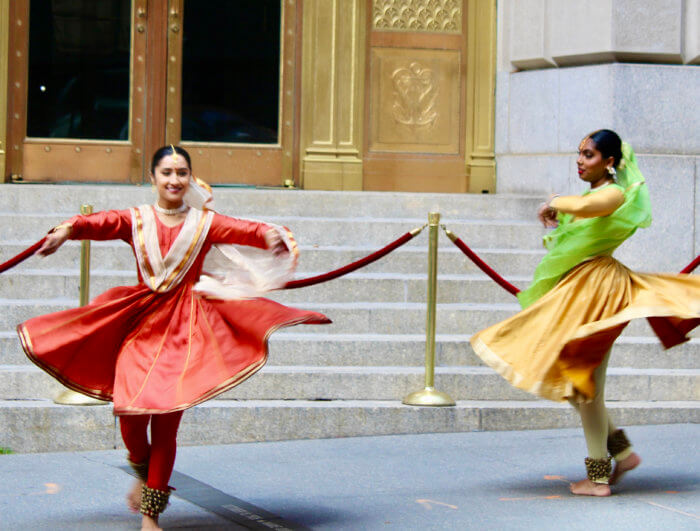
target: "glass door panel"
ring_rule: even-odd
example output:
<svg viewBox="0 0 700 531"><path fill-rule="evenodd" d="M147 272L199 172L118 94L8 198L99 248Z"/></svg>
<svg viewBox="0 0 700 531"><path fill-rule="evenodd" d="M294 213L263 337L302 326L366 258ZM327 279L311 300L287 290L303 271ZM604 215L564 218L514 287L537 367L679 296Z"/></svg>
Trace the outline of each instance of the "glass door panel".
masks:
<svg viewBox="0 0 700 531"><path fill-rule="evenodd" d="M259 0L254 3L247 2L244 10L241 1L221 0L210 0L205 2L190 1L185 3L183 43L181 135L183 141L259 144L277 144L279 119L280 0Z"/></svg>
<svg viewBox="0 0 700 531"><path fill-rule="evenodd" d="M22 64L25 71L14 69L15 103L25 102L15 108L26 109L26 113L14 113L13 136L14 149L13 166L24 181L97 181L142 182L144 129L146 0L32 0L16 2L14 15L20 20L29 20L29 24L16 24L14 43L20 57L23 48L29 54Z"/></svg>
<svg viewBox="0 0 700 531"><path fill-rule="evenodd" d="M107 0L102 2L31 0L30 12L27 137L121 140L128 140L129 109L130 19L131 6L129 1Z"/></svg>
<svg viewBox="0 0 700 531"><path fill-rule="evenodd" d="M284 179L292 179L293 99L297 2L274 0L210 0L206 2L191 0L170 0L168 95L166 141L184 145L192 155L194 173L211 183L235 183L265 185L281 185Z"/></svg>

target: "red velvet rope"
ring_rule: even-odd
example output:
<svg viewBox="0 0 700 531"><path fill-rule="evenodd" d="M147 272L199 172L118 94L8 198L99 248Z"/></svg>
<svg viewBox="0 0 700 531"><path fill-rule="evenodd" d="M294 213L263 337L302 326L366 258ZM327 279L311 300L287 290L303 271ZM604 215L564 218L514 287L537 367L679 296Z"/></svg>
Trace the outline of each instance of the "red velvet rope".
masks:
<svg viewBox="0 0 700 531"><path fill-rule="evenodd" d="M451 232L446 230L452 242L485 273L498 284L512 294L516 295L520 290L502 277L486 263L459 238ZM684 269L679 272L682 274L688 274L693 272L700 264L700 254L694 260L687 265Z"/></svg>
<svg viewBox="0 0 700 531"><path fill-rule="evenodd" d="M680 273L684 274L688 274L693 272L700 264L700 255L697 255L695 259L684 268Z"/></svg>
<svg viewBox="0 0 700 531"><path fill-rule="evenodd" d="M292 289L310 286L337 278L367 265L383 257L412 239L418 233L407 232L399 238L378 251L352 263L327 273L308 278L291 281L285 285L283 289ZM486 263L459 238L450 233L454 238L453 243L485 273L498 284L515 296L520 290L502 277ZM41 246L46 238L44 237L30 247L0 265L0 273L13 267L33 255ZM700 264L700 254L686 266L680 273L685 274L692 273Z"/></svg>
<svg viewBox="0 0 700 531"><path fill-rule="evenodd" d="M398 239L379 250L361 259L329 272L319 275L307 278L295 280L289 282L281 289L292 289L305 287L332 280L361 268L383 257L412 239L418 233L407 232Z"/></svg>
<svg viewBox="0 0 700 531"><path fill-rule="evenodd" d="M470 260L493 280L502 287L513 295L516 295L520 290L502 277L469 248L460 238L455 237L454 241L451 236L450 238L453 242Z"/></svg>
<svg viewBox="0 0 700 531"><path fill-rule="evenodd" d="M0 265L0 273L1 273L11 268L20 263L31 256L39 249L46 239L46 236L14 257Z"/></svg>

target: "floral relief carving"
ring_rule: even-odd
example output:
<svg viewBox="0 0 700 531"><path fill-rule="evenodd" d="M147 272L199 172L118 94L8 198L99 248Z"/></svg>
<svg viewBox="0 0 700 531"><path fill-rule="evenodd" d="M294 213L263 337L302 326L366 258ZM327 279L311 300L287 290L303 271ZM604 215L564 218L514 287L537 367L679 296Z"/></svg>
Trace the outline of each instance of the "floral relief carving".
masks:
<svg viewBox="0 0 700 531"><path fill-rule="evenodd" d="M372 17L374 29L378 30L443 32L452 33L461 33L462 0L374 0Z"/></svg>
<svg viewBox="0 0 700 531"><path fill-rule="evenodd" d="M394 89L394 99L392 107L392 113L395 120L401 124L418 127L434 125L438 117L438 113L435 107L436 98L438 93L438 84L433 71L417 62L413 62L407 67L402 67L395 70L392 75L392 81Z"/></svg>

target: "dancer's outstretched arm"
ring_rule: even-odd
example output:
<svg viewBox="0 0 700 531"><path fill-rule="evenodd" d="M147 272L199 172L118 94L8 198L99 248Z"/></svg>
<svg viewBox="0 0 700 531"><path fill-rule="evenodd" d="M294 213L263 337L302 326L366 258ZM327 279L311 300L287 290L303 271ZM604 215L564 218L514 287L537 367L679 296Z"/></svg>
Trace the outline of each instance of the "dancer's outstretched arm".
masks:
<svg viewBox="0 0 700 531"><path fill-rule="evenodd" d="M242 219L239 219L217 214L216 213L210 231L210 240L214 243L225 243L246 245L270 250L276 255L280 255L289 251L282 238L276 229L264 223Z"/></svg>
<svg viewBox="0 0 700 531"><path fill-rule="evenodd" d="M131 218L129 210L107 210L88 215L78 215L55 227L49 232L44 243L35 253L40 256L46 256L54 253L67 239L80 240L110 240L119 239L129 242L131 238Z"/></svg>

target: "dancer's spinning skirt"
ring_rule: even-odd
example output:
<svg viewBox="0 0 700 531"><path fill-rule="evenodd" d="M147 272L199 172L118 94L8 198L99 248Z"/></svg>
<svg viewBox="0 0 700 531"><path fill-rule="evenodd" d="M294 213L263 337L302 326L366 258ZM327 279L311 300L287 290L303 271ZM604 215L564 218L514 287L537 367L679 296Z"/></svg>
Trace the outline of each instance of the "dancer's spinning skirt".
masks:
<svg viewBox="0 0 700 531"><path fill-rule="evenodd" d="M538 396L557 401L573 398L577 400L590 400L595 392L593 372L631 319L646 317L663 345L668 348L688 340L687 334L700 323L700 277L695 275L645 274L633 272L611 257L601 256L581 263L572 270L549 292L536 302L514 316L472 336L471 344L479 356L513 385Z"/></svg>

